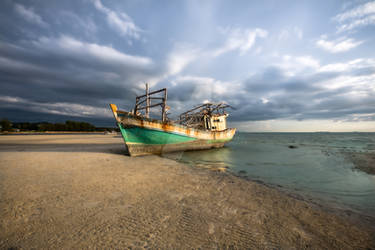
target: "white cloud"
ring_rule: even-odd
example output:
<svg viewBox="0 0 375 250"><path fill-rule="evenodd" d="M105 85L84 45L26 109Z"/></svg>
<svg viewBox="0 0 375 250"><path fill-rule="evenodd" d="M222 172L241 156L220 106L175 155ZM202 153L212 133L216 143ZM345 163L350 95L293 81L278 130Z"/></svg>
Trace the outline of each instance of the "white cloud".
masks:
<svg viewBox="0 0 375 250"><path fill-rule="evenodd" d="M341 13L336 16L332 19L342 24L338 27L338 33L345 31L352 30L356 28L375 24L375 2L369 2L364 4L363 4L351 9L351 10Z"/></svg>
<svg viewBox="0 0 375 250"><path fill-rule="evenodd" d="M370 15L372 16L366 16L366 17L354 20L351 22L347 24L344 24L338 27L338 33L345 31L352 30L358 27L366 26L375 24L375 15Z"/></svg>
<svg viewBox="0 0 375 250"><path fill-rule="evenodd" d="M48 25L47 23L43 21L42 17L35 13L33 9L31 8L27 8L24 6L20 4L15 4L14 7L15 11L22 17L26 20L33 23L43 27L48 27Z"/></svg>
<svg viewBox="0 0 375 250"><path fill-rule="evenodd" d="M179 76L172 81L173 86L178 89L179 87L184 88L181 86L194 86L194 92L191 97L199 102L210 101L210 102L215 101L211 98L220 98L221 100L216 101L224 101L226 100L225 96L232 96L238 92L242 92L241 89L242 85L238 82L232 82L222 81L209 77L194 76L190 75L184 76Z"/></svg>
<svg viewBox="0 0 375 250"><path fill-rule="evenodd" d="M169 55L167 59L167 70L168 75L174 75L180 73L186 66L192 62L197 58L200 51L199 49L189 46L190 45L177 44L170 54Z"/></svg>
<svg viewBox="0 0 375 250"><path fill-rule="evenodd" d="M266 98L263 97L260 99L263 104L265 104L269 103L269 100Z"/></svg>
<svg viewBox="0 0 375 250"><path fill-rule="evenodd" d="M312 68L318 68L319 66L319 61L315 59L310 56L300 56L295 58L295 62L296 62L304 66Z"/></svg>
<svg viewBox="0 0 375 250"><path fill-rule="evenodd" d="M23 102L24 99L18 97L4 96L0 96L0 101L4 102L13 103L18 103Z"/></svg>
<svg viewBox="0 0 375 250"><path fill-rule="evenodd" d="M227 38L225 44L221 47L213 51L213 56L219 56L225 53L230 51L239 50L241 56L243 55L254 46L255 42L257 38L263 38L267 37L268 33L266 30L258 28L254 29L243 29L237 28L233 29L228 28L224 29L221 29L221 31Z"/></svg>
<svg viewBox="0 0 375 250"><path fill-rule="evenodd" d="M268 33L264 30L260 29L249 30L251 29L230 29L221 29L222 33L227 35L227 39L224 46L211 50L204 51L200 48L198 48L188 44L178 43L176 44L167 58L167 72L165 76L164 74L164 79L170 76L179 74L191 63L199 57L203 57L208 58L216 57L224 53L235 50L239 50L241 55L243 55L254 46L257 37L266 37ZM258 54L262 52L262 47L258 46L254 53Z"/></svg>
<svg viewBox="0 0 375 250"><path fill-rule="evenodd" d="M318 40L316 43L317 46L331 53L335 53L344 52L354 48L358 46L364 42L362 41L355 41L354 39L348 38L342 37L344 38L340 38L334 41L330 41L323 39Z"/></svg>
<svg viewBox="0 0 375 250"><path fill-rule="evenodd" d="M316 72L331 72L340 73L337 77L328 80L322 83L327 89L334 89L346 87L349 87L357 92L348 93L358 97L363 94L359 93L364 89L364 93L375 93L375 87L372 85L375 80L375 59L369 59L359 58L346 62L336 63L324 65L319 68ZM355 74L355 72L364 72L367 74Z"/></svg>
<svg viewBox="0 0 375 250"><path fill-rule="evenodd" d="M319 72L342 72L356 70L356 69L373 68L375 69L375 60L373 59L369 59L359 58L357 59L342 63L336 63L324 65L323 66L319 68Z"/></svg>
<svg viewBox="0 0 375 250"><path fill-rule="evenodd" d="M329 64L322 66L319 70L319 71L324 72L342 72L347 71L350 67L350 65L346 63L332 63L334 64Z"/></svg>
<svg viewBox="0 0 375 250"><path fill-rule="evenodd" d="M107 21L110 27L111 27L117 31L120 32L121 35L130 37L136 39L140 39L140 35L141 29L135 25L135 24L132 20L126 13L122 12L116 12L102 5L101 1L99 0L92 0L94 1L94 5L96 9L107 15Z"/></svg>
<svg viewBox="0 0 375 250"><path fill-rule="evenodd" d="M183 71L188 65L194 61L199 57L216 57L224 53L235 50L239 50L241 55L245 54L249 50L254 46L257 37L266 37L268 33L264 30L260 29L256 29L252 30L248 29L240 29L222 29L221 32L227 35L227 39L224 46L212 50L208 50L205 52L200 48L195 47L188 44L176 44L174 48L167 58L167 74L163 77L165 78L172 75L175 75ZM258 47L255 51L256 55L257 54L261 53L263 47Z"/></svg>
<svg viewBox="0 0 375 250"><path fill-rule="evenodd" d="M369 94L375 94L375 90L373 86L373 82L375 81L375 75L359 76L343 75L341 75L333 79L322 82L321 85L330 90L341 89L346 87L352 91L353 92L348 91L341 95L343 96L360 99L364 96L359 95L360 92L363 92L366 96Z"/></svg>
<svg viewBox="0 0 375 250"><path fill-rule="evenodd" d="M33 42L35 46L42 50L49 50L55 53L75 54L75 58L78 55L82 55L83 60L89 57L95 60L101 61L107 63L123 65L140 67L144 67L151 66L153 63L151 59L146 57L136 56L129 55L121 52L111 47L100 45L93 43L88 43L77 40L69 36L64 35L59 38L51 38L43 37L38 40Z"/></svg>
<svg viewBox="0 0 375 250"><path fill-rule="evenodd" d="M348 19L351 19L366 16L364 15L374 14L375 12L375 2L368 2L350 10L343 13L339 14L334 17L334 19L340 22L342 22Z"/></svg>
<svg viewBox="0 0 375 250"><path fill-rule="evenodd" d="M275 67L276 66L284 70L284 73L288 76L294 76L299 73L309 71L313 71L317 70L320 66L320 64L318 60L310 56L295 56L285 55L281 57L281 62L275 64Z"/></svg>
<svg viewBox="0 0 375 250"><path fill-rule="evenodd" d="M25 109L30 111L46 113L53 114L70 116L81 117L111 117L112 115L108 108L100 108L87 105L72 103L59 102L55 103L42 103L28 100L23 98L10 96L0 96L0 102L8 103L8 105L22 105Z"/></svg>

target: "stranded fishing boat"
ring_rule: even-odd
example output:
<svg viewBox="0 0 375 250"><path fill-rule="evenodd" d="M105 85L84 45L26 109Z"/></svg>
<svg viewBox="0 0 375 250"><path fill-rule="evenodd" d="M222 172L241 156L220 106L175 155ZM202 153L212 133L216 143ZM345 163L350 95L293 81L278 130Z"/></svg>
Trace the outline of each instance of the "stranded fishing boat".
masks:
<svg viewBox="0 0 375 250"><path fill-rule="evenodd" d="M181 114L176 122L168 119L166 111L170 108L166 105L167 97L167 89L161 89L150 93L146 83L146 94L136 97L136 103L134 109L130 112L119 110L115 104L110 104L112 111L122 135L129 153L131 156L135 156L153 154L160 154L168 152L218 148L223 147L225 143L232 139L236 130L235 128L227 128L226 119L228 115L225 111L225 108L229 108L229 105L222 103L217 104L207 103L198 106ZM150 119L150 108L161 106L161 120ZM150 103L153 101L157 101L157 103Z"/></svg>

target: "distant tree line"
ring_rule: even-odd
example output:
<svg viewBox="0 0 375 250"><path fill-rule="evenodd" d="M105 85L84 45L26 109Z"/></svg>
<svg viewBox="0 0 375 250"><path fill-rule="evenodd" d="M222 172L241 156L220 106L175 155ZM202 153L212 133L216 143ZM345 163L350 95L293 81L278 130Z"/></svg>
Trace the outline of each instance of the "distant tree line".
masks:
<svg viewBox="0 0 375 250"><path fill-rule="evenodd" d="M84 132L103 131L111 131L115 128L99 128L89 123L85 122L71 121L69 120L64 123L59 123L39 122L35 123L25 122L13 123L6 119L2 119L0 122L1 131L41 131L39 132L48 131L80 131Z"/></svg>

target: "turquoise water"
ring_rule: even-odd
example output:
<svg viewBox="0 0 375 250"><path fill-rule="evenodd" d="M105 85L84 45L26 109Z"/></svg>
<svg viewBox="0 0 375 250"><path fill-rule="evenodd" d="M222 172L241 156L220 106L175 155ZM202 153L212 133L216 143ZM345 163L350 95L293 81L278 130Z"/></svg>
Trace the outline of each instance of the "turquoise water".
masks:
<svg viewBox="0 0 375 250"><path fill-rule="evenodd" d="M280 187L285 190L302 195L318 202L325 202L345 209L349 209L368 214L375 215L375 176L354 169L352 163L344 157L345 153L354 152L375 152L375 133L238 133L233 140L223 148L210 150L186 152L180 154L177 160L196 166L212 165L227 166L228 170L236 174L248 177L249 179L261 181L268 184ZM290 148L291 144L297 148Z"/></svg>

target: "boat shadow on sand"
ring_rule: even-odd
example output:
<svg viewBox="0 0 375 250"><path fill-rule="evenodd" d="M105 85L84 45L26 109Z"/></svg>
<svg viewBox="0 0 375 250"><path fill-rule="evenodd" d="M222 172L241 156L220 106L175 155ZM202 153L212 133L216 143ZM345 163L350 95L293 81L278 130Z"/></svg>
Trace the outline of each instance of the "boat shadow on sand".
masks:
<svg viewBox="0 0 375 250"><path fill-rule="evenodd" d="M111 154L122 155L130 157L129 153L125 145L121 142L117 143L102 143L98 144L92 143L56 143L52 144L24 143L0 143L0 152L78 152L109 153ZM160 156L178 161L182 160L181 159L183 154L187 152L192 153L193 151L181 151L177 152L173 152L163 153ZM202 150L201 149L202 153L213 152L222 152L229 149L225 147L220 149L210 149ZM121 138L121 136L114 136L114 138Z"/></svg>
<svg viewBox="0 0 375 250"><path fill-rule="evenodd" d="M105 153L109 153L113 154L129 156L128 152L126 148L123 143L118 143L96 144L89 144L85 143L79 144L76 143L72 144L17 144L11 143L13 144L0 144L0 152L82 152Z"/></svg>

